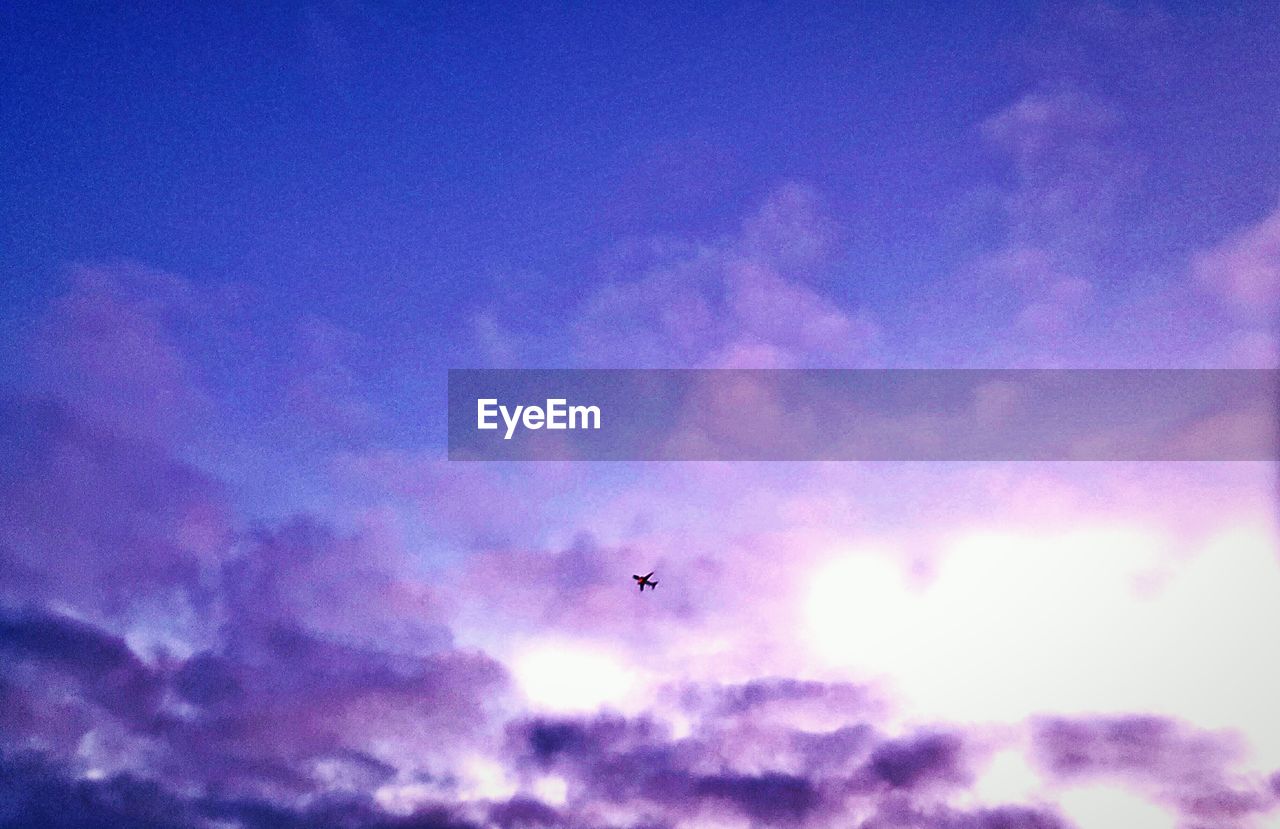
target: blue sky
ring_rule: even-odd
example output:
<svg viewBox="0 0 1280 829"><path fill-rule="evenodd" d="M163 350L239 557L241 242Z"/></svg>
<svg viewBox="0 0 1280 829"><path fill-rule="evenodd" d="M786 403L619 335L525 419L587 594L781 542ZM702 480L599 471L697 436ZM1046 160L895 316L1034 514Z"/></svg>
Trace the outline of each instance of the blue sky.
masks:
<svg viewBox="0 0 1280 829"><path fill-rule="evenodd" d="M1002 229L985 192L1009 179L1008 160L982 145L976 126L1030 89L1070 87L1121 110L1120 136L1144 156L1143 202L1171 208L1139 211L1155 232L1141 241L1159 255L1178 254L1268 210L1280 186L1269 160L1278 139L1274 98L1276 14L1264 4L1213 13L1193 7L1134 12L1140 23L1115 23L1086 8L992 5L941 11L750 5L637 11L389 6L276 7L259 14L208 9L198 13L20 5L6 13L4 169L5 280L19 310L52 295L65 262L136 260L205 283L250 282L288 310L315 310L360 331L391 328L407 339L450 329L516 273L547 287L548 305L573 296L592 279L595 260L620 238L661 234L703 237L725 232L781 180L814 185L850 234L838 281L847 300L891 303L998 239Z"/></svg>

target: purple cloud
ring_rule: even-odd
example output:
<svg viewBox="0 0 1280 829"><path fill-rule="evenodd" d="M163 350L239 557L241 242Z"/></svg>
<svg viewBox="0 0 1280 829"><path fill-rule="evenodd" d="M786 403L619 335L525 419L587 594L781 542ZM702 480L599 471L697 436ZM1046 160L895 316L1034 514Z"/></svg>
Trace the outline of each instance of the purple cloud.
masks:
<svg viewBox="0 0 1280 829"><path fill-rule="evenodd" d="M124 774L98 780L79 779L66 767L51 763L30 753L0 755L0 826L10 829L198 829L215 825L232 825L249 829L351 829L478 829L479 824L456 814L444 806L427 807L408 815L390 815L364 798L320 798L309 804L292 807L261 800L211 795L185 795L171 792L155 782Z"/></svg>
<svg viewBox="0 0 1280 829"><path fill-rule="evenodd" d="M155 592L193 587L200 567L216 558L231 538L231 518L223 487L208 476L150 443L116 434L86 421L60 401L11 397L0 402L0 430L13 455L0 474L0 548L6 553L0 567L7 570L0 595L33 592L96 612L123 612L134 598Z"/></svg>
<svg viewBox="0 0 1280 829"><path fill-rule="evenodd" d="M587 365L641 367L789 367L813 365L855 365L869 360L879 330L867 315L844 308L819 290L817 276L832 264L834 227L811 190L794 184L778 188L742 226L737 236L707 244L658 244L622 257L612 272L583 304L576 317L577 352Z"/></svg>
<svg viewBox="0 0 1280 829"><path fill-rule="evenodd" d="M904 801L894 800L882 806L873 816L863 823L861 829L906 829L911 826L923 829L1068 829L1069 825L1053 812L1028 807L1006 806L969 812L946 809L919 809Z"/></svg>
<svg viewBox="0 0 1280 829"><path fill-rule="evenodd" d="M757 775L711 775L698 778L693 786L693 794L698 797L725 800L744 816L774 825L795 823L803 820L816 809L820 801L820 796L810 781L802 777L774 772Z"/></svg>
<svg viewBox="0 0 1280 829"><path fill-rule="evenodd" d="M866 769L876 779L895 789L910 788L935 782L950 783L962 783L966 779L961 764L961 741L952 734L924 734L910 738L886 742L874 749Z"/></svg>
<svg viewBox="0 0 1280 829"><path fill-rule="evenodd" d="M40 610L0 615L0 652L4 652L13 675L39 687L52 679L54 688L62 686L55 678L71 681L75 694L111 715L127 721L130 727L145 730L153 728L163 690L163 679L134 654L122 639L86 623ZM37 692L48 693L48 687Z"/></svg>
<svg viewBox="0 0 1280 829"><path fill-rule="evenodd" d="M1280 208L1253 224L1237 231L1215 246L1196 254L1193 260L1194 276L1202 286L1220 297L1232 310L1248 319L1271 320L1280 302Z"/></svg>
<svg viewBox="0 0 1280 829"><path fill-rule="evenodd" d="M1040 757L1050 772L1063 778L1094 774L1125 774L1154 775L1161 778L1202 776L1232 760L1236 750L1228 738L1192 731L1164 718L1149 716L1088 719L1049 719L1041 721L1035 729L1035 742Z"/></svg>

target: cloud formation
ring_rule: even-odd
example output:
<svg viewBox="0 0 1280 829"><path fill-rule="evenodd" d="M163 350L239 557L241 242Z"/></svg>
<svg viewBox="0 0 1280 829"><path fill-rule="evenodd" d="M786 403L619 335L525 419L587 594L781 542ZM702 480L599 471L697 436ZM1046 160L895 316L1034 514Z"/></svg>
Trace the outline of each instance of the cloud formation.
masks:
<svg viewBox="0 0 1280 829"><path fill-rule="evenodd" d="M1272 321L1280 298L1280 208L1253 224L1238 230L1216 245L1196 254L1193 260L1194 275L1201 285L1221 298L1234 311L1249 320Z"/></svg>
<svg viewBox="0 0 1280 829"><path fill-rule="evenodd" d="M844 308L819 290L817 277L832 264L835 253L835 224L824 214L813 190L791 183L771 194L756 212L743 221L737 234L718 241L688 244L656 242L623 252L600 284L585 301L575 323L578 355L589 366L764 368L861 365L873 357L878 328L866 313Z"/></svg>

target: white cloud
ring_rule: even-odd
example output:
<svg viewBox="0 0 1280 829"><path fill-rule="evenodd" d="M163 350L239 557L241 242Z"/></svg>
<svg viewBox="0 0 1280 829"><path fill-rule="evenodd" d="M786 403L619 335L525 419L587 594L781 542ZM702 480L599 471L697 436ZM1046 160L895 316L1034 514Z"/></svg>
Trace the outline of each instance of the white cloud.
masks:
<svg viewBox="0 0 1280 829"><path fill-rule="evenodd" d="M1268 318L1275 312L1280 301L1280 208L1258 222L1232 234L1217 245L1199 253L1192 260L1193 273L1199 283L1215 293L1234 310L1249 318Z"/></svg>
<svg viewBox="0 0 1280 829"><path fill-rule="evenodd" d="M879 328L864 314L840 304L817 288L816 277L830 264L834 251L834 225L820 210L816 196L807 188L792 184L778 189L755 214L747 218L736 235L707 244L651 246L637 259L618 265L613 276L585 300L575 325L580 358L592 365L636 367L843 367L866 363Z"/></svg>

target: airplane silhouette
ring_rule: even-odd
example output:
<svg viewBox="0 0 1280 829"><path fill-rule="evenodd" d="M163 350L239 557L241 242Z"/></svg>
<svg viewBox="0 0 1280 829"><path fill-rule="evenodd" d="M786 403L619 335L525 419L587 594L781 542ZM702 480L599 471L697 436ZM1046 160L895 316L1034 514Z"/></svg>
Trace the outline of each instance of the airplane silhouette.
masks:
<svg viewBox="0 0 1280 829"><path fill-rule="evenodd" d="M637 575L633 575L633 579L637 582L641 593L647 585L652 589L656 589L658 582L650 579L654 575L654 571L644 576Z"/></svg>

